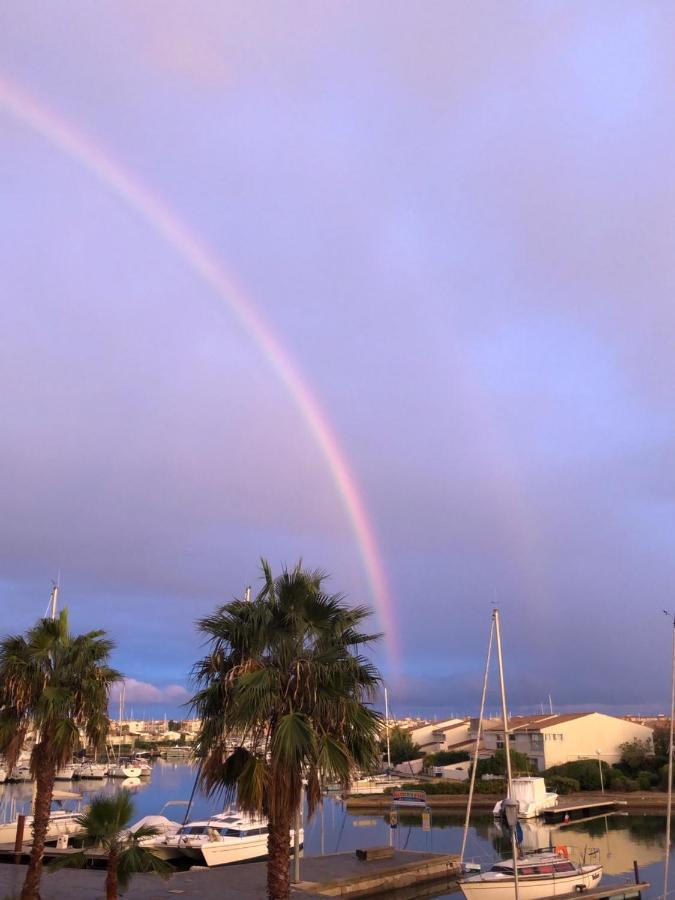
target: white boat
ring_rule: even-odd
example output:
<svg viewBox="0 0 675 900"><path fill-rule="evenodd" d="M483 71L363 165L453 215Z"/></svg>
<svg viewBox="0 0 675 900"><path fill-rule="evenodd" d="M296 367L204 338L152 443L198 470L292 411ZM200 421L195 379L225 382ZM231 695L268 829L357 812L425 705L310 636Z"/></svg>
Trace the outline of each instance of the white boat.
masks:
<svg viewBox="0 0 675 900"><path fill-rule="evenodd" d="M558 797L557 793L550 793L546 792L545 779L538 777L526 777L514 777L512 781L511 798L518 802L518 818L533 818L541 815L543 811L556 805ZM502 813L503 801L498 801L493 810L493 816L500 817Z"/></svg>
<svg viewBox="0 0 675 900"><path fill-rule="evenodd" d="M83 762L76 769L74 775L75 778L84 779L103 779L106 777L109 766L106 764L93 763L89 762Z"/></svg>
<svg viewBox="0 0 675 900"><path fill-rule="evenodd" d="M55 780L60 781L69 781L73 779L76 766L72 765L67 765L57 770L55 774Z"/></svg>
<svg viewBox="0 0 675 900"><path fill-rule="evenodd" d="M173 821L162 815L147 815L130 827L129 832L134 833L142 826L149 826L155 828L159 834L152 837L142 838L139 842L140 846L151 851L158 858L168 861L184 857L182 851L171 841L181 828L181 823Z"/></svg>
<svg viewBox="0 0 675 900"><path fill-rule="evenodd" d="M74 792L54 790L52 799L53 803L57 803L58 807L50 812L46 841L54 840L64 835L75 835L84 833L84 829L77 819L82 813L81 804L82 796ZM0 824L0 843L14 843L17 829L18 817L14 817L10 820ZM24 842L31 842L32 832L33 815L28 815L25 820L24 833ZM74 801L74 808L66 809L61 805L65 801Z"/></svg>
<svg viewBox="0 0 675 900"><path fill-rule="evenodd" d="M107 776L115 778L139 778L141 774L141 769L135 765L124 763L115 763L108 767L107 772Z"/></svg>
<svg viewBox="0 0 675 900"><path fill-rule="evenodd" d="M604 870L598 860L587 864L578 864L567 857L567 848L558 848L557 852L545 850L525 856L517 860L518 888L518 900L540 900L565 894L580 893L598 885ZM496 863L489 871L460 879L459 886L467 900L511 900L515 895L515 883L513 858Z"/></svg>
<svg viewBox="0 0 675 900"><path fill-rule="evenodd" d="M31 781L32 777L30 772L30 768L28 764L17 764L11 771L8 776L7 780L11 782L16 782Z"/></svg>
<svg viewBox="0 0 675 900"><path fill-rule="evenodd" d="M209 867L262 859L268 856L268 824L265 818L256 819L237 812L225 812L204 820L190 822L180 828L176 835L154 844L153 849L179 850L182 855ZM294 846L294 830L290 832L290 847ZM301 828L299 836L301 848L303 843L304 834Z"/></svg>
<svg viewBox="0 0 675 900"><path fill-rule="evenodd" d="M7 779L8 775L7 769L3 766L0 766L0 784L4 783Z"/></svg>
<svg viewBox="0 0 675 900"><path fill-rule="evenodd" d="M140 769L140 777L150 777L152 774L152 766L144 759L135 758L131 760L131 764L139 769Z"/></svg>

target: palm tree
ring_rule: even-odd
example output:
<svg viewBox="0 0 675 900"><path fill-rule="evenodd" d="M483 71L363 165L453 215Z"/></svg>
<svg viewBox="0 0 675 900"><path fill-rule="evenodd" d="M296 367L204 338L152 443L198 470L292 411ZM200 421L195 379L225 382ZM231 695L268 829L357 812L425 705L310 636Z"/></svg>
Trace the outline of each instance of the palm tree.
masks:
<svg viewBox="0 0 675 900"><path fill-rule="evenodd" d="M143 839L158 835L159 829L144 824L131 833L128 828L134 813L134 806L129 792L124 789L111 796L99 795L94 797L87 812L76 819L85 830L85 839L95 846L104 850L107 860L105 886L106 900L117 900L119 890L126 891L132 876L137 873L153 872L167 878L173 870L170 864L158 858L140 844ZM64 856L49 865L50 871L68 867L84 867L88 862L84 852Z"/></svg>
<svg viewBox="0 0 675 900"><path fill-rule="evenodd" d="M221 791L236 798L243 811L269 817L267 888L269 900L286 900L290 891L290 825L301 804L303 776L307 778L308 811L311 817L321 801L321 780L325 778L348 785L355 768L370 770L379 762L378 739L382 719L369 705L380 682L379 673L358 649L380 636L361 632L361 623L370 613L366 607L349 608L341 597L323 592L324 572L303 570L301 564L274 579L268 563L262 560L264 586L254 601L233 600L197 624L210 643L210 651L193 669L197 690L191 702L202 724L196 739L196 753L201 762L200 782L210 795Z"/></svg>
<svg viewBox="0 0 675 900"><path fill-rule="evenodd" d="M82 729L89 744L99 748L104 745L109 726L108 703L110 686L122 676L107 664L113 645L102 630L75 636L70 634L65 608L56 618L41 620L23 636L9 636L0 641L0 750L11 769L17 761L29 731L34 731L35 739L30 758L30 769L36 785L33 812L33 840L29 864L20 900L38 900L44 848L48 826L56 770L70 761L78 746Z"/></svg>

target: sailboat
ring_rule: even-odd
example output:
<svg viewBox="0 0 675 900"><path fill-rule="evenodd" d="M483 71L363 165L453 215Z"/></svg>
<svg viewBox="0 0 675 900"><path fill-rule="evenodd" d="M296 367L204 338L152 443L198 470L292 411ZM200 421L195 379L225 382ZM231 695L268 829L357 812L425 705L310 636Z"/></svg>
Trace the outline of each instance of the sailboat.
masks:
<svg viewBox="0 0 675 900"><path fill-rule="evenodd" d="M603 869L597 858L597 851L591 851L588 864L585 858L579 863L569 858L568 847L546 848L519 858L516 840L516 829L518 814L518 802L514 799L508 721L501 642L499 612L495 607L492 616L492 626L486 666L476 751L477 756L485 697L493 634L496 640L501 696L507 776L507 798L502 804L511 832L512 858L500 861L488 871L460 878L459 887L467 900L536 900L583 891L599 883ZM462 853L463 858L476 768L474 760Z"/></svg>

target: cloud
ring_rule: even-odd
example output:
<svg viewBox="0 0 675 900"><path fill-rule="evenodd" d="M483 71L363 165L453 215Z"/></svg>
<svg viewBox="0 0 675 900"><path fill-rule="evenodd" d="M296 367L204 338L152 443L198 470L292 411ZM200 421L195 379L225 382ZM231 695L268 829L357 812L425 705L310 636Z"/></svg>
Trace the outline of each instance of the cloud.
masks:
<svg viewBox="0 0 675 900"><path fill-rule="evenodd" d="M189 699L190 694L183 686L175 684L160 686L127 677L124 681L124 701L127 706L132 703L153 704L164 704L174 706L184 703ZM118 704L122 690L121 685L114 685L110 697L111 704Z"/></svg>

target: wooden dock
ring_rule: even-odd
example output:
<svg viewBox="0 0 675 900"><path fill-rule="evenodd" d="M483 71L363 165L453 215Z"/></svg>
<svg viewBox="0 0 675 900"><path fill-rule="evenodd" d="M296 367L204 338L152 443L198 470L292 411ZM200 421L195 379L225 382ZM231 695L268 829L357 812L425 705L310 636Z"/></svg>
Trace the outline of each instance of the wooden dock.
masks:
<svg viewBox="0 0 675 900"><path fill-rule="evenodd" d="M621 885L613 885L604 887L600 886L591 890L587 890L583 891L584 900L640 900L643 891L647 890L652 885L648 882L628 882ZM558 895L555 900L578 900L580 894L576 892L572 892L567 894Z"/></svg>
<svg viewBox="0 0 675 900"><path fill-rule="evenodd" d="M565 823L587 819L614 812L627 804L623 801L614 799L601 801L591 799L587 801L563 806L559 805L543 811L543 816L546 824Z"/></svg>

